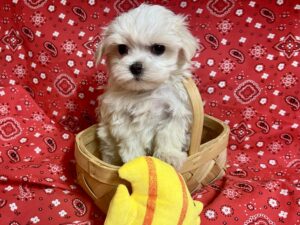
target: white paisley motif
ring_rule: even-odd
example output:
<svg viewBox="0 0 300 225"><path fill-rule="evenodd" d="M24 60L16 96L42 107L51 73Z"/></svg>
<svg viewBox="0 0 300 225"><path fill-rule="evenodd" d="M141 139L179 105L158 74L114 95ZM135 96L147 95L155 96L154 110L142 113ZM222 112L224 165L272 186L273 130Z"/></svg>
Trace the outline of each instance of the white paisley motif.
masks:
<svg viewBox="0 0 300 225"><path fill-rule="evenodd" d="M265 214L260 213L249 217L244 223L244 225L257 224L264 224L262 223L258 223L261 222L267 222L267 224L265 225L277 225L274 222L269 219L270 218L265 215Z"/></svg>
<svg viewBox="0 0 300 225"><path fill-rule="evenodd" d="M237 100L238 101L243 104L247 104L251 102L257 98L257 97L261 92L261 90L258 84L252 80L246 80L237 87L234 91L234 95Z"/></svg>

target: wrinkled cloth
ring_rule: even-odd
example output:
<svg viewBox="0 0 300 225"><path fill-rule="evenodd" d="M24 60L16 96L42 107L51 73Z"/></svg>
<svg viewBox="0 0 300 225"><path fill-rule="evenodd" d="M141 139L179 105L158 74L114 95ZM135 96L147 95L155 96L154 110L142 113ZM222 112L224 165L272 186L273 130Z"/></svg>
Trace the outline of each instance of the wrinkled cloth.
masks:
<svg viewBox="0 0 300 225"><path fill-rule="evenodd" d="M300 95L299 75L300 59L300 4L297 0L257 1L212 0L200 1L155 1L150 2L163 5L178 13L186 15L192 32L199 39L199 49L193 60L193 76L205 103L205 112L226 122L231 129L228 151L228 169L224 178L194 193L193 197L205 203L201 218L202 224L245 224L284 224L293 225L300 224L300 137L299 133ZM2 0L0 6L0 192L0 224L103 224L105 217L94 205L92 201L76 183L74 152L74 134L95 123L96 98L102 93L108 77L104 61L97 67L94 62L94 53L101 38L101 28L107 24L117 15L139 5L138 0L97 1L93 0L83 1L15 0Z"/></svg>

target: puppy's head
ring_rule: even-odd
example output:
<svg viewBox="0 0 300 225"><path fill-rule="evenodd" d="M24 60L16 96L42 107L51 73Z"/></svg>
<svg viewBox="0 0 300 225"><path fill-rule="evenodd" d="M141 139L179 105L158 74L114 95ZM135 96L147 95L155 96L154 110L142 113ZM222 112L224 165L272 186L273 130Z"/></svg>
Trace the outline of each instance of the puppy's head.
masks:
<svg viewBox="0 0 300 225"><path fill-rule="evenodd" d="M140 91L145 90L153 90L170 78L171 74L189 64L197 48L197 42L188 29L184 17L180 15L176 15L171 11L161 6L154 5L152 6L144 4L117 17L109 26L104 29L103 39L96 53L96 60L98 63L104 54L107 59L108 68L110 73L110 82L128 90Z"/></svg>

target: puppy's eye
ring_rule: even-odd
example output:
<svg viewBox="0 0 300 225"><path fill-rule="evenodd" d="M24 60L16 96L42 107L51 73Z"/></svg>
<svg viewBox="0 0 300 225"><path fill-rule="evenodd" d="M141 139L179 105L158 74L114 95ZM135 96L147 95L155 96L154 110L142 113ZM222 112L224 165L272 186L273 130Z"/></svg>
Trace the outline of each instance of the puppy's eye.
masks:
<svg viewBox="0 0 300 225"><path fill-rule="evenodd" d="M154 44L150 47L150 49L152 53L152 54L157 55L162 55L165 51L165 47L164 45Z"/></svg>
<svg viewBox="0 0 300 225"><path fill-rule="evenodd" d="M121 44L119 45L118 46L118 50L119 54L123 56L124 55L128 54L128 48L125 44Z"/></svg>

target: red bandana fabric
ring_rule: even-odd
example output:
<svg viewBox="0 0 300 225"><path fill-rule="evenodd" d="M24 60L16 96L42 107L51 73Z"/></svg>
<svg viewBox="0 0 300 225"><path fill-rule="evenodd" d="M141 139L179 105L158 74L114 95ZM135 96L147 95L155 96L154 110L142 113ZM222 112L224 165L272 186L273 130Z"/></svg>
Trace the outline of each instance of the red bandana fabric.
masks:
<svg viewBox="0 0 300 225"><path fill-rule="evenodd" d="M249 225L260 224L268 225L283 224L293 225L300 224L300 93L299 77L300 71L300 3L296 0L253 1L225 0L162 1L157 0L150 3L164 5L175 12L187 15L192 33L199 39L200 47L194 59L194 78L205 102L205 112L226 122L232 128L228 150L228 171L224 178L205 188L194 193L193 197L203 202L205 206L201 216L203 224L220 224L224 225L239 224ZM77 1L21 0L2 0L0 8L0 160L0 224L78 224L82 225L103 224L105 217L93 204L90 198L75 183L74 134L95 123L96 98L102 93L108 76L104 65L95 66L93 55L101 39L100 30L117 15L139 5L139 0L98 1L94 0Z"/></svg>

